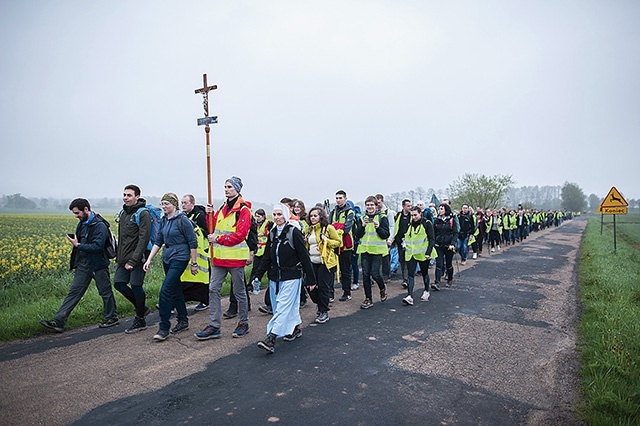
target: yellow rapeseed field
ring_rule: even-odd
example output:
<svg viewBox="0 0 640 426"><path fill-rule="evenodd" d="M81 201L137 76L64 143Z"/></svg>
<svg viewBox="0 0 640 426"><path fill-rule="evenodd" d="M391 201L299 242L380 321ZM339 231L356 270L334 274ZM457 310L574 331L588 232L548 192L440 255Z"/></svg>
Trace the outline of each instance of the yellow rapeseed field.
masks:
<svg viewBox="0 0 640 426"><path fill-rule="evenodd" d="M69 269L69 257L72 246L66 239L65 233L74 233L78 220L72 215L23 215L1 214L0 219L0 283L25 278L38 278L53 274L59 274Z"/></svg>

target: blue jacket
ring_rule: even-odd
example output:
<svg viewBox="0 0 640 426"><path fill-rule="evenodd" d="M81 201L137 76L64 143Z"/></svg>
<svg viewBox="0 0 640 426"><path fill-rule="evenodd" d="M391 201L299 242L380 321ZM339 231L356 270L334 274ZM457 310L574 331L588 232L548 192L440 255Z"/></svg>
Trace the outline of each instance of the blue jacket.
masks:
<svg viewBox="0 0 640 426"><path fill-rule="evenodd" d="M164 263L169 263L172 261L188 261L190 258L190 249L197 249L198 245L192 223L183 212L177 211L172 218L163 217L160 226L156 242L154 244L160 247L164 246L162 257Z"/></svg>
<svg viewBox="0 0 640 426"><path fill-rule="evenodd" d="M98 214L91 212L87 221L78 223L75 233L79 243L78 246L72 249L70 264L70 269L74 270L77 266L79 256L86 256L88 261L90 270L94 272L108 267L110 263L105 251L105 247L106 241L109 236L109 223Z"/></svg>

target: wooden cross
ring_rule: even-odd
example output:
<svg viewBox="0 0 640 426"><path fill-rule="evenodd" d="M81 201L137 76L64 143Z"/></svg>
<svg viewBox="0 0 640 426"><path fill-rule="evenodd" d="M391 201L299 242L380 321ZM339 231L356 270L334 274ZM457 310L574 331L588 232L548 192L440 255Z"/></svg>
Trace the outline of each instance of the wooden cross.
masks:
<svg viewBox="0 0 640 426"><path fill-rule="evenodd" d="M203 74L203 87L195 90L195 94L203 93L203 98L204 116L207 117L209 116L208 105L208 95L209 91L217 89L217 85L207 86L207 74ZM208 124L206 127L208 128Z"/></svg>

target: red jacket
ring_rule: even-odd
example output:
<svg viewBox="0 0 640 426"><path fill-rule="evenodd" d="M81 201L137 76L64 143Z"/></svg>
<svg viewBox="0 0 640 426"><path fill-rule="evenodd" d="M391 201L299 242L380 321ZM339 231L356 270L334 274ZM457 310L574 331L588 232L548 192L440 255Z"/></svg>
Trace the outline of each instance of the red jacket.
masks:
<svg viewBox="0 0 640 426"><path fill-rule="evenodd" d="M212 234L215 229L219 213L226 218L231 214L235 215L237 211L240 211L236 225L236 230L234 233L221 236L218 239L218 244L231 247L245 241L250 229L252 217L251 209L251 203L243 199L242 196L239 196L233 207L229 210L226 201L219 210L212 214L210 213L206 215L207 226ZM248 263L245 259L236 260L226 259L216 259L214 252L212 258L214 266L230 268L243 267ZM242 208L242 204L247 207L249 208Z"/></svg>

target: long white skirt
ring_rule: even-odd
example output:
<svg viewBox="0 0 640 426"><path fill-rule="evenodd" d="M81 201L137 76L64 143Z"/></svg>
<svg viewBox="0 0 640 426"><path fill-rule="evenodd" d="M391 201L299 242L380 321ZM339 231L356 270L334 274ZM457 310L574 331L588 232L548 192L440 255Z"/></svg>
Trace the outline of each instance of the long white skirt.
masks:
<svg viewBox="0 0 640 426"><path fill-rule="evenodd" d="M302 323L299 310L300 308L300 295L302 278L279 282L279 293L276 296L276 282L272 281L269 282L269 288L273 313L273 316L267 325L267 334L272 333L280 337L287 335L292 334L295 326Z"/></svg>

